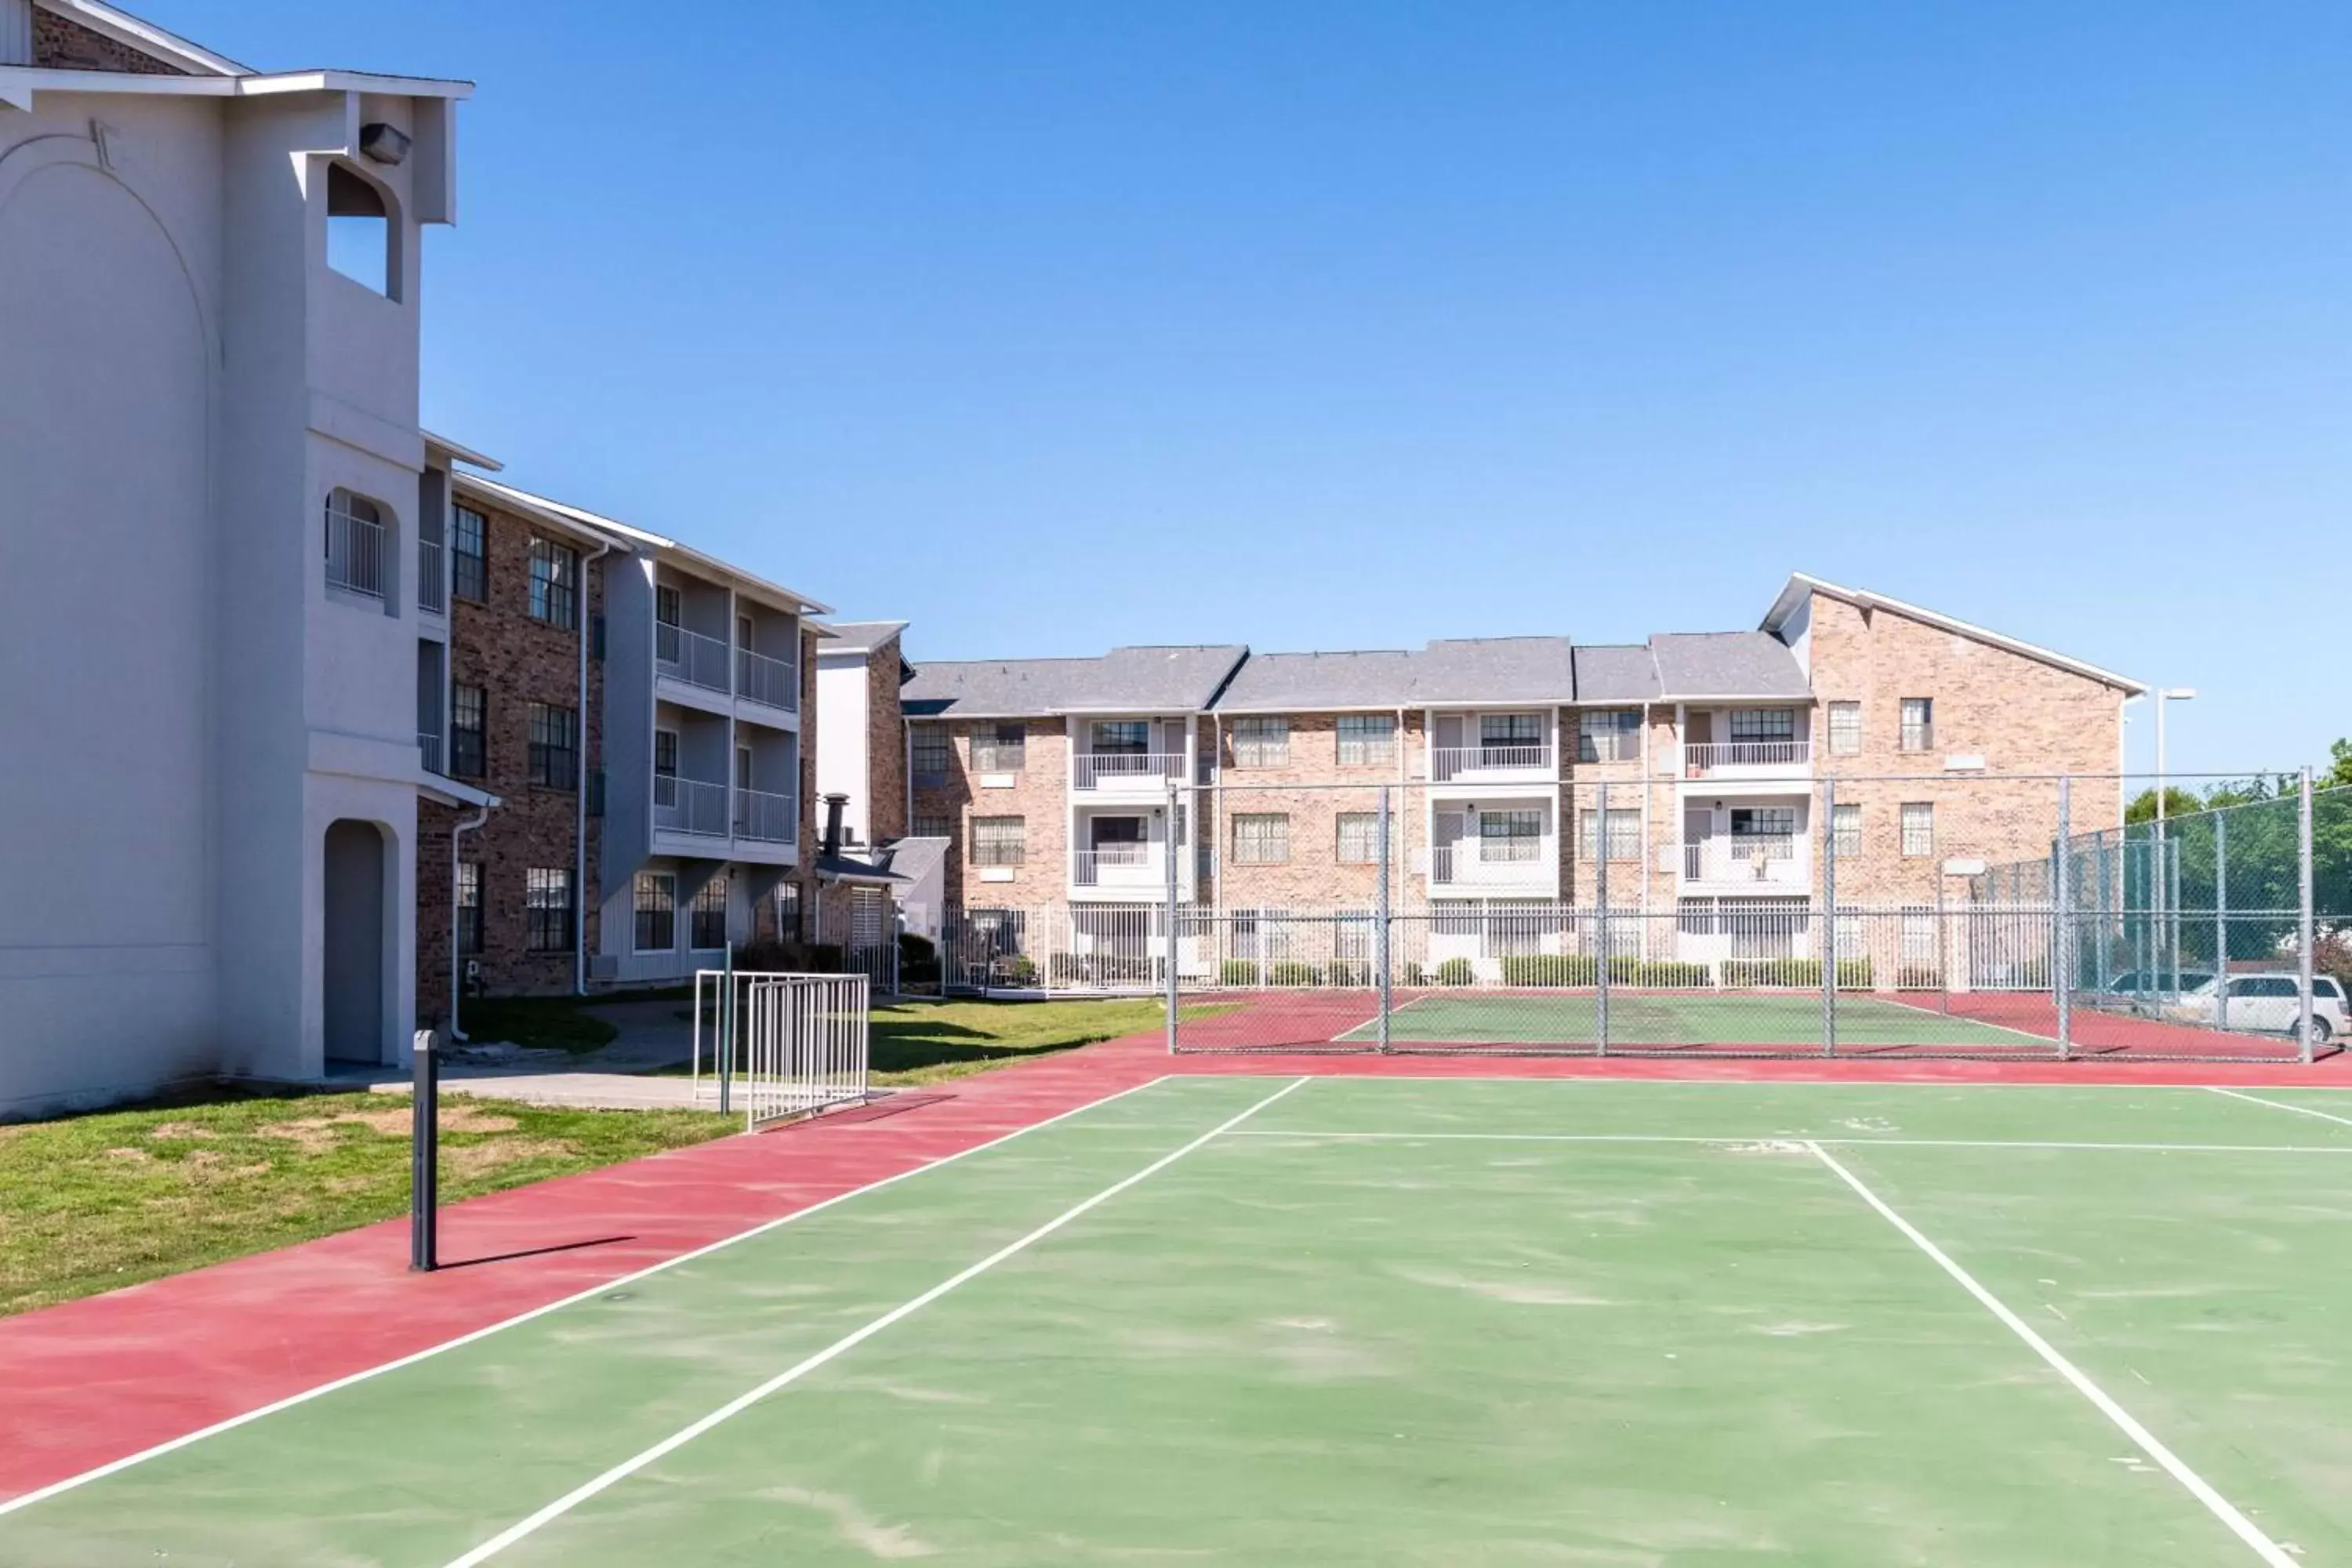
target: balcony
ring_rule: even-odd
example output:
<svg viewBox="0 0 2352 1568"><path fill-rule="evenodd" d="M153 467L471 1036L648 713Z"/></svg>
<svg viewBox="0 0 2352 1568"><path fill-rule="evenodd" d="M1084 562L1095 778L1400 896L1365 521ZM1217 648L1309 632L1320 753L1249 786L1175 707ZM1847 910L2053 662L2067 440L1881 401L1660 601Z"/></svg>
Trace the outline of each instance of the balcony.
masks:
<svg viewBox="0 0 2352 1568"><path fill-rule="evenodd" d="M654 823L656 829L724 839L729 836L730 820L727 785L658 773L654 779Z"/></svg>
<svg viewBox="0 0 2352 1568"><path fill-rule="evenodd" d="M1552 779L1558 775L1554 750L1549 743L1487 743L1474 746L1433 748L1431 754L1431 781L1441 784L1461 781L1487 783Z"/></svg>
<svg viewBox="0 0 2352 1568"><path fill-rule="evenodd" d="M382 524L335 506L327 511L326 556L326 584L331 588L379 600L385 596L384 548L386 531Z"/></svg>
<svg viewBox="0 0 2352 1568"><path fill-rule="evenodd" d="M798 804L796 795L740 788L734 792L733 825L735 837L754 841L790 844L797 842Z"/></svg>
<svg viewBox="0 0 2352 1568"><path fill-rule="evenodd" d="M417 738L421 764L425 773L436 775L446 775L442 736L436 732L419 731Z"/></svg>
<svg viewBox="0 0 2352 1568"><path fill-rule="evenodd" d="M1431 854L1430 885L1433 891L1451 889L1491 892L1558 893L1559 874L1551 841L1502 838L1465 840L1435 846Z"/></svg>
<svg viewBox="0 0 2352 1568"><path fill-rule="evenodd" d="M1812 748L1811 741L1788 740L1691 743L1683 746L1683 776L1687 779L1785 776L1810 773L1812 763Z"/></svg>
<svg viewBox="0 0 2352 1568"><path fill-rule="evenodd" d="M723 694L730 691L729 648L725 641L696 633L667 622L656 622L656 673L696 687Z"/></svg>
<svg viewBox="0 0 2352 1568"><path fill-rule="evenodd" d="M417 605L420 611L438 615L446 614L446 581L444 564L444 547L439 541L419 540L418 554Z"/></svg>
<svg viewBox="0 0 2352 1568"><path fill-rule="evenodd" d="M797 665L745 649L736 650L736 693L746 700L791 713L798 711L799 673Z"/></svg>
<svg viewBox="0 0 2352 1568"><path fill-rule="evenodd" d="M1071 856L1071 883L1075 889L1110 889L1139 895L1165 892L1170 863L1158 842L1103 845L1093 849L1074 851Z"/></svg>
<svg viewBox="0 0 2352 1568"><path fill-rule="evenodd" d="M1686 884L1745 889L1758 888L1801 892L1811 886L1811 870L1807 842L1793 833L1731 837L1717 835L1685 843L1682 847L1682 880Z"/></svg>
<svg viewBox="0 0 2352 1568"><path fill-rule="evenodd" d="M1156 795L1164 794L1169 781L1183 779L1186 757L1181 752L1087 752L1076 754L1073 769L1073 789L1087 791L1139 792Z"/></svg>

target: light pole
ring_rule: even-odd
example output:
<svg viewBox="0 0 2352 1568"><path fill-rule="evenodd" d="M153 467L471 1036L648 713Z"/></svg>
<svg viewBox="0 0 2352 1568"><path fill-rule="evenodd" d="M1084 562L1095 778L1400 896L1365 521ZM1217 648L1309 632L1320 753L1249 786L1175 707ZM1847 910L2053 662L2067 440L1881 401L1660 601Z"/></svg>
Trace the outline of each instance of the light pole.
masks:
<svg viewBox="0 0 2352 1568"><path fill-rule="evenodd" d="M2156 791L2155 863L2150 884L2162 914L2160 928L2164 932L2172 984L2167 990L2178 993L2179 965L2177 915L2167 890L2171 885L2172 873L2167 841L2168 799L2166 735L2167 707L2170 702L2194 700L2198 694L2194 688L2162 688L2154 692L2156 726Z"/></svg>

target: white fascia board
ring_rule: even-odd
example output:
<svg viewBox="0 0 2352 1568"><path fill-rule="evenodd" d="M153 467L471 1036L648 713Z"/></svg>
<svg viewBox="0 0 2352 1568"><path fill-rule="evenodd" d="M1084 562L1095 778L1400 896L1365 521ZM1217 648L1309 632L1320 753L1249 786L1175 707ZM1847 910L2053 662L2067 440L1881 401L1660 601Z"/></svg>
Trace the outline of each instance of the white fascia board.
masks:
<svg viewBox="0 0 2352 1568"><path fill-rule="evenodd" d="M306 92L379 93L388 95L458 100L471 98L472 83L327 71L262 77L184 76L63 69L7 66L0 68L0 100L29 111L35 93L58 92L105 95L234 97Z"/></svg>
<svg viewBox="0 0 2352 1568"><path fill-rule="evenodd" d="M420 795L438 805L493 809L502 805L501 797L442 775L420 773L417 786Z"/></svg>
<svg viewBox="0 0 2352 1568"><path fill-rule="evenodd" d="M488 472L502 471L504 465L496 459L428 430L422 432L428 452L435 452Z"/></svg>
<svg viewBox="0 0 2352 1568"><path fill-rule="evenodd" d="M1752 692L1734 692L1730 693L1666 693L1650 700L1654 703L1683 703L1686 704L1724 702L1774 703L1802 706L1813 704L1817 700L1811 693L1795 694L1762 694Z"/></svg>
<svg viewBox="0 0 2352 1568"><path fill-rule="evenodd" d="M201 73L226 77L250 74L250 68L137 16L95 0L39 0L40 6L113 40L149 54L163 56Z"/></svg>
<svg viewBox="0 0 2352 1568"><path fill-rule="evenodd" d="M495 507L545 524L572 536L610 547L621 552L633 552L634 546L626 540L590 526L564 511L537 505L504 487L491 484L470 473L454 469L450 471L452 495L486 500Z"/></svg>
<svg viewBox="0 0 2352 1568"><path fill-rule="evenodd" d="M393 76L328 68L295 72L250 75L233 79L236 91L239 96L257 96L311 91L337 91L401 97L469 100L476 85L462 79Z"/></svg>
<svg viewBox="0 0 2352 1568"><path fill-rule="evenodd" d="M1801 573L1793 574L1760 625L1760 629L1774 631L1805 594L1817 592L1862 607L1888 611L2137 695L2149 690L2146 683L2061 653L1926 607L1866 590L1851 589Z"/></svg>

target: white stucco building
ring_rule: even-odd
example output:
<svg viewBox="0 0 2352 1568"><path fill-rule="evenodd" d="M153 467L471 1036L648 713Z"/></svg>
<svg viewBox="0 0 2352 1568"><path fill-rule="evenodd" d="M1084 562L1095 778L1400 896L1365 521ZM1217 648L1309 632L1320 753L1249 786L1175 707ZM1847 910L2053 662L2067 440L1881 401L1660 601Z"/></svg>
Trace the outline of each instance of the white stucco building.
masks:
<svg viewBox="0 0 2352 1568"><path fill-rule="evenodd" d="M211 1073L315 1079L331 1059L400 1061L413 1019L414 831L419 793L480 805L488 797L421 771L418 746L419 589L440 553L439 487L428 484L417 412L421 226L455 219L455 109L467 84L326 70L258 74L94 0L0 0L0 1116L109 1099Z"/></svg>

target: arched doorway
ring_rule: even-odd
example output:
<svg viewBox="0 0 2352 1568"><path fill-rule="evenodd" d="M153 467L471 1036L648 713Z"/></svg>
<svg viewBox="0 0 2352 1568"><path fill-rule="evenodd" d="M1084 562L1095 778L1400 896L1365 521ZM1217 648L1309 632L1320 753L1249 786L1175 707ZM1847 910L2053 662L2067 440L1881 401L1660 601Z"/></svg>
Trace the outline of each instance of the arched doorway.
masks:
<svg viewBox="0 0 2352 1568"><path fill-rule="evenodd" d="M330 1060L381 1063L383 1059L385 980L385 839L378 826L369 822L343 818L329 826L324 840L323 1055Z"/></svg>

